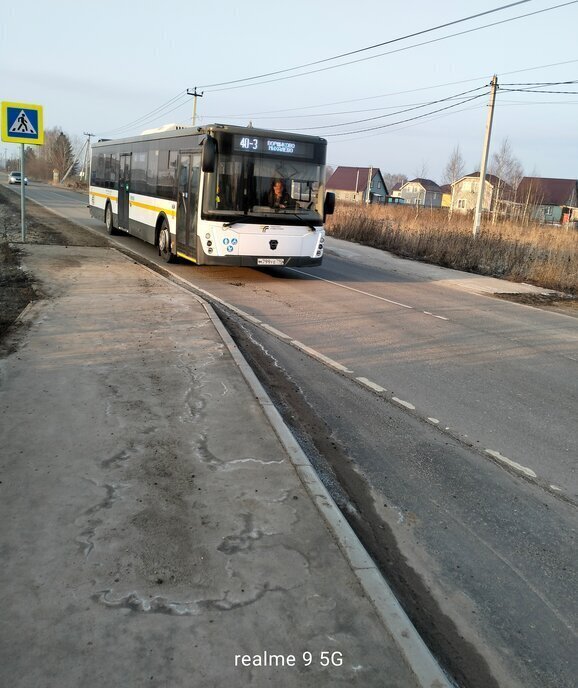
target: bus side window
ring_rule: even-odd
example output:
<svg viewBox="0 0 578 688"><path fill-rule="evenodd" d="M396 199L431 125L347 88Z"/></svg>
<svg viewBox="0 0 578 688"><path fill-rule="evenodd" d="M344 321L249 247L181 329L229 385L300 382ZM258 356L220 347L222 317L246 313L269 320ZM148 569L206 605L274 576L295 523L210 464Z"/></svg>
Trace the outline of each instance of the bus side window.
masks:
<svg viewBox="0 0 578 688"><path fill-rule="evenodd" d="M149 195L156 195L157 189L157 181L159 162L159 151L155 149L149 151L148 158L146 176L146 183Z"/></svg>
<svg viewBox="0 0 578 688"><path fill-rule="evenodd" d="M96 186L104 186L104 182L105 154L99 151L93 158L92 165L92 183Z"/></svg>
<svg viewBox="0 0 578 688"><path fill-rule="evenodd" d="M131 182L131 191L135 193L144 194L147 192L146 185L147 153L143 151L135 152L132 157Z"/></svg>
<svg viewBox="0 0 578 688"><path fill-rule="evenodd" d="M161 150L159 153L157 192L158 197L170 199L174 196L174 189L176 181L176 172L177 154L175 151Z"/></svg>

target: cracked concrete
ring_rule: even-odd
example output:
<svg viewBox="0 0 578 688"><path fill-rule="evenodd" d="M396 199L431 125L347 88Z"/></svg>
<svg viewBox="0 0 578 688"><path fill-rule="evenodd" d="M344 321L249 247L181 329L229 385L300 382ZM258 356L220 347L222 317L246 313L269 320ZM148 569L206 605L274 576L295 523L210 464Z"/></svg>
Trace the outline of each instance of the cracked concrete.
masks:
<svg viewBox="0 0 578 688"><path fill-rule="evenodd" d="M0 684L14 688L140 687L245 686L416 686L414 676L368 600L303 486L286 453L198 299L110 249L83 247L25 246L23 262L49 296L26 311L27 331L20 335L19 348L0 361L0 402L3 454L0 463L0 550L3 564L0 568ZM295 667L235 666L235 656L266 652L299 658ZM341 652L342 665L323 667L320 652ZM315 659L308 668L299 659L306 650Z"/></svg>

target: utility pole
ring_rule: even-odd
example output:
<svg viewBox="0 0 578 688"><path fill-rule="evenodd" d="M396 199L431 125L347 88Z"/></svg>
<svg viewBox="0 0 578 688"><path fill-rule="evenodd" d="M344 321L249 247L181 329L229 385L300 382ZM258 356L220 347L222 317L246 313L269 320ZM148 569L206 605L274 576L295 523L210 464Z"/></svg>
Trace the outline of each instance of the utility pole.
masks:
<svg viewBox="0 0 578 688"><path fill-rule="evenodd" d="M197 91L197 87L195 86L193 92L190 92L190 89L187 89L187 94L193 96L194 98L194 103L192 121L192 126L194 127L196 123L197 103L197 98L199 97L203 97L204 92L198 93Z"/></svg>
<svg viewBox="0 0 578 688"><path fill-rule="evenodd" d="M88 179L88 185L90 185L89 174L90 152L90 140L95 134L84 132L84 135L88 137L82 148L66 172L60 183L63 184L64 182L72 171L77 162L80 162L80 158L84 153L84 158L82 164L82 168L84 177L84 181Z"/></svg>
<svg viewBox="0 0 578 688"><path fill-rule="evenodd" d="M484 145L482 155L480 174L480 178L477 201L474 219L473 232L474 239L478 237L480 226L484 194L485 180L491 133L496 93L498 85L497 75L494 75L491 82L491 88L489 108L486 126Z"/></svg>
<svg viewBox="0 0 578 688"><path fill-rule="evenodd" d="M368 177L366 193L366 204L370 204L371 202L370 195L371 197L371 185L373 174L373 168L371 165L368 172Z"/></svg>
<svg viewBox="0 0 578 688"><path fill-rule="evenodd" d="M84 176L84 180L90 187L90 172L89 168L90 164L91 152L90 140L95 134L91 133L84 132L84 135L87 136L85 155L83 166Z"/></svg>

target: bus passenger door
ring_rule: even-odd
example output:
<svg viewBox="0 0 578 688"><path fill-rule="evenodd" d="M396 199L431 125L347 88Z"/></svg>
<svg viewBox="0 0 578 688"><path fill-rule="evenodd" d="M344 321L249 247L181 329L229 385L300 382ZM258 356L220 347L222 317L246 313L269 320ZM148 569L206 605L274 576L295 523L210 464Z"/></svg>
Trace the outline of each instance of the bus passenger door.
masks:
<svg viewBox="0 0 578 688"><path fill-rule="evenodd" d="M131 165L131 154L120 154L120 161L119 185L118 194L118 228L129 230L129 199L130 187Z"/></svg>
<svg viewBox="0 0 578 688"><path fill-rule="evenodd" d="M177 250L192 258L196 258L196 230L200 175L200 154L187 154L179 154L178 175L178 191L176 224L177 238Z"/></svg>

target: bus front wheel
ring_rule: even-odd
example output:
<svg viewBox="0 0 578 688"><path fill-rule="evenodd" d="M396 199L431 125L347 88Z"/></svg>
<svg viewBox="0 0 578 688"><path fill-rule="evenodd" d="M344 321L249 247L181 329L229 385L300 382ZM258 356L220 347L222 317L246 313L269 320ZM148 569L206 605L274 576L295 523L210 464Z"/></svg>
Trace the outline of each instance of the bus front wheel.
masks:
<svg viewBox="0 0 578 688"><path fill-rule="evenodd" d="M107 203L105 210L105 223L108 234L112 235L116 234L116 229L114 226L114 222L111 204Z"/></svg>
<svg viewBox="0 0 578 688"><path fill-rule="evenodd" d="M159 234L158 246L159 250L159 254L165 262L169 263L173 262L173 255L171 251L171 239L168 224L165 219L162 224Z"/></svg>

